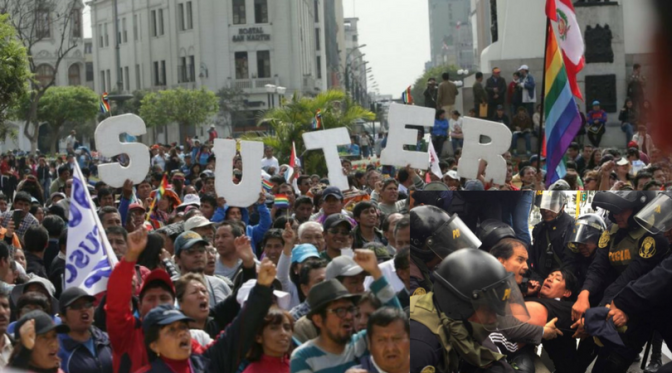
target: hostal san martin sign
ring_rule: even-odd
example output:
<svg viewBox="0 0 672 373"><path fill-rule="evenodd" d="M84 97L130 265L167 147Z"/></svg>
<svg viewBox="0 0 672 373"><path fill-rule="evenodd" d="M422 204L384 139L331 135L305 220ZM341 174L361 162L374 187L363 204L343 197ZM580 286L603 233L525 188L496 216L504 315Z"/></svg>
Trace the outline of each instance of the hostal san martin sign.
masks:
<svg viewBox="0 0 672 373"><path fill-rule="evenodd" d="M233 42L254 41L270 41L272 35L268 34L265 34L262 27L252 27L248 28L240 28L238 34L233 36L232 40Z"/></svg>

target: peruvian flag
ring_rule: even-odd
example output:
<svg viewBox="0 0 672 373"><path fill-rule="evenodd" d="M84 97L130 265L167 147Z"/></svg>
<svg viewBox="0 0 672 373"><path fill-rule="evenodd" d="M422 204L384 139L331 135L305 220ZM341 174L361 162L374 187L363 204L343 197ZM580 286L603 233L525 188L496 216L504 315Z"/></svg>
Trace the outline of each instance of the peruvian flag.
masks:
<svg viewBox="0 0 672 373"><path fill-rule="evenodd" d="M582 34L582 30L578 23L573 5L571 0L547 0L546 9L546 14L548 18L557 23L558 28L559 42L572 92L578 99L584 100L577 82L577 74L584 68L585 62L584 51L585 53L585 47Z"/></svg>
<svg viewBox="0 0 672 373"><path fill-rule="evenodd" d="M433 146L432 142L429 142L428 150L430 165L430 171L440 179L442 178L442 175L440 166L439 162L439 158ZM428 174L427 177L429 177Z"/></svg>

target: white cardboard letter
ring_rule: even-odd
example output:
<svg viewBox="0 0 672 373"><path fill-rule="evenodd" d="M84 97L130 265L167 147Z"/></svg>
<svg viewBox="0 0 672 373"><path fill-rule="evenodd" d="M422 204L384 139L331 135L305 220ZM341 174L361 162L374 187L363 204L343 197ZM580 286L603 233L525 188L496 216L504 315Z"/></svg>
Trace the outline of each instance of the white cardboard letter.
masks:
<svg viewBox="0 0 672 373"><path fill-rule="evenodd" d="M404 145L416 146L418 131L413 129L406 129L406 125L417 125L425 127L429 127L433 126L435 117L435 111L434 109L410 105L406 105L391 103L389 110L389 130L386 147L381 153L381 164L395 166L405 166L409 164L414 168L425 169L428 167L428 152L406 151L403 149Z"/></svg>
<svg viewBox="0 0 672 373"><path fill-rule="evenodd" d="M229 139L214 139L213 153L218 161L216 165L215 176L215 188L217 195L226 198L227 205L235 207L247 207L255 204L259 199L259 194L262 190L262 177L260 172L261 162L263 155L264 143L255 141L240 141L240 152L243 163L243 177L241 181L238 185L234 184L232 180L233 170L233 165L232 161L236 153L236 141Z"/></svg>
<svg viewBox="0 0 672 373"><path fill-rule="evenodd" d="M463 124L464 143L462 155L459 161L458 168L458 173L461 177L469 179L474 179L478 177L479 161L483 158L487 163L485 180L492 180L496 184L504 184L507 170L506 160L501 156L511 147L512 134L508 127L500 123L467 117L463 117ZM491 142L485 143L481 143L481 136L486 136L490 138Z"/></svg>
<svg viewBox="0 0 672 373"><path fill-rule="evenodd" d="M335 129L323 130L312 132L307 132L303 133L303 139L307 150L315 150L322 149L324 153L324 157L328 168L328 177L330 185L338 187L341 190L348 190L349 186L347 178L343 173L337 146L342 145L348 145L351 143L349 134L347 128L337 128Z"/></svg>
<svg viewBox="0 0 672 373"><path fill-rule="evenodd" d="M101 164L98 168L100 179L112 187L117 188L122 187L125 180L130 179L134 184L138 184L146 178L150 165L149 150L147 146L141 143L120 143L119 138L120 134L125 133L135 136L145 135L146 131L146 127L144 122L139 116L132 114L125 114L107 118L97 126L95 133L95 139L96 145L101 155L105 157L113 157L122 154L127 154L129 158L129 163L127 167L123 167L118 163Z"/></svg>

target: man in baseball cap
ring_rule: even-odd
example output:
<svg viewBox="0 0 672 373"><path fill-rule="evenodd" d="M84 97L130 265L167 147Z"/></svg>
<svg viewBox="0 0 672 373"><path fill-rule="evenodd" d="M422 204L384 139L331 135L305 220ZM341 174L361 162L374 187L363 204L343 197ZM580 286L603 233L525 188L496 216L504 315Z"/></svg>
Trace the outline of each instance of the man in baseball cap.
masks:
<svg viewBox="0 0 672 373"><path fill-rule="evenodd" d="M328 262L341 255L341 249L350 249L351 241L351 233L353 226L348 215L338 213L330 215L326 218L323 224L326 246L326 250L321 253L320 257L324 259Z"/></svg>
<svg viewBox="0 0 672 373"><path fill-rule="evenodd" d="M351 257L342 255L333 259L327 266L326 271L325 280L337 279L351 294L359 294L364 292L364 281L366 274L363 270Z"/></svg>
<svg viewBox="0 0 672 373"><path fill-rule="evenodd" d="M211 244L213 242L215 230L214 228L214 224L206 218L200 215L195 215L185 222L184 227L185 231L193 231L197 233L204 239ZM177 253L177 249L175 252Z"/></svg>

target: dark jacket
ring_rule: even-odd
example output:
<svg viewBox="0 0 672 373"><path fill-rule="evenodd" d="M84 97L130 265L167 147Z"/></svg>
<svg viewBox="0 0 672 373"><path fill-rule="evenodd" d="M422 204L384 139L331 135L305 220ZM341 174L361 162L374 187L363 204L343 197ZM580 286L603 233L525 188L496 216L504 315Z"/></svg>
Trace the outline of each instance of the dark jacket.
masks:
<svg viewBox="0 0 672 373"><path fill-rule="evenodd" d="M548 223L543 221L534 226L532 234L534 244L532 246L529 253L529 262L532 273L531 279L543 282L549 274L551 269L562 266L566 260L567 252L566 245L574 227L575 219L563 211L558 216L556 219ZM553 255L547 254L547 249L548 241L547 236L550 240Z"/></svg>
<svg viewBox="0 0 672 373"><path fill-rule="evenodd" d="M354 367L350 369L361 369L366 371L369 373L380 373L380 371L373 365L372 358L369 354L368 356L364 357L360 362L361 364Z"/></svg>
<svg viewBox="0 0 672 373"><path fill-rule="evenodd" d="M437 96L438 90L437 88L433 88L427 87L425 91L424 92L424 99L425 107L436 108Z"/></svg>
<svg viewBox="0 0 672 373"><path fill-rule="evenodd" d="M189 359L191 368L191 373L203 373L210 372L209 365L210 367L210 360L202 355L198 355L192 354ZM159 373L172 372L172 370L161 358L157 358L150 364L143 367L134 373Z"/></svg>
<svg viewBox="0 0 672 373"><path fill-rule="evenodd" d="M505 100L505 96L507 91L507 87L506 80L502 77L496 78L492 76L487 79L485 88L488 94L488 100L490 104L504 104ZM498 92L494 92L494 88L497 88ZM498 94L497 98L493 97Z"/></svg>
<svg viewBox="0 0 672 373"><path fill-rule="evenodd" d="M61 367L65 373L112 373L112 352L109 340L107 334L92 325L91 334L96 352L96 356L92 356L88 348L82 343L74 340L67 334L58 334L60 346L58 355L61 359Z"/></svg>
<svg viewBox="0 0 672 373"><path fill-rule="evenodd" d="M486 103L489 101L488 100L487 94L481 82L475 82L472 88L473 89L474 99L474 103L477 108L479 104Z"/></svg>
<svg viewBox="0 0 672 373"><path fill-rule="evenodd" d="M361 228L358 224L354 229L353 235L354 235L353 247L358 248L362 248L368 242L365 242L361 232ZM387 241L383 235L382 231L374 227L374 234L383 245L387 245ZM378 255L380 253L377 253L377 257Z"/></svg>
<svg viewBox="0 0 672 373"><path fill-rule="evenodd" d="M26 273L33 273L38 276L43 278L48 279L48 276L44 264L43 259L28 251L24 250L24 254L26 259Z"/></svg>
<svg viewBox="0 0 672 373"><path fill-rule="evenodd" d="M53 284L55 288L55 292L54 296L59 299L63 288L63 275L65 271L65 260L57 256L56 256L51 263L49 270L48 277L49 281Z"/></svg>

